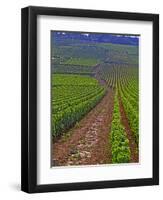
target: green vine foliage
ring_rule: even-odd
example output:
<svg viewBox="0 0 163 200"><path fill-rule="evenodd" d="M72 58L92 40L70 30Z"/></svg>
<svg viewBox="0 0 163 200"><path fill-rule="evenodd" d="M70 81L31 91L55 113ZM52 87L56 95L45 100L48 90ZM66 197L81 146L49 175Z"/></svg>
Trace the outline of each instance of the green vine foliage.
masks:
<svg viewBox="0 0 163 200"><path fill-rule="evenodd" d="M130 161L130 154L131 154L129 146L129 141L127 138L127 134L126 136L125 130L122 124L121 125L121 120L119 107L118 96L116 92L114 100L114 106L113 117L111 129L111 136L112 154L112 162L115 163L126 163Z"/></svg>

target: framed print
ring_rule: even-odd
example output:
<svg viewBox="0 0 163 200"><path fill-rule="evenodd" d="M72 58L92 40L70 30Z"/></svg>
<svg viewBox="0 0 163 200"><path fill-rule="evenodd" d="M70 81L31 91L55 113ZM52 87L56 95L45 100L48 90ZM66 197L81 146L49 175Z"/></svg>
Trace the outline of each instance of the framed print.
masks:
<svg viewBox="0 0 163 200"><path fill-rule="evenodd" d="M90 10L38 7L31 6L22 9L22 94L22 142L21 166L22 190L29 193L58 191L123 187L153 185L159 185L159 16L155 14L133 13Z"/></svg>

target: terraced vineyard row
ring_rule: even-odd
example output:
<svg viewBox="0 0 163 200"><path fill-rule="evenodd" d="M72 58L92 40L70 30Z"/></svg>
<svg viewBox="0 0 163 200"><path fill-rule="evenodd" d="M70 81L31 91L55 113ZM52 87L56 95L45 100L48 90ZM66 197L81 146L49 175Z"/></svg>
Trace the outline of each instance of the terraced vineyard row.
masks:
<svg viewBox="0 0 163 200"><path fill-rule="evenodd" d="M99 85L97 80L93 78L91 78L87 76L67 75L63 75L53 74L52 79L52 133L54 137L54 138L60 135L61 135L70 128L76 123L89 111L99 102L104 95L105 91L104 87L103 87Z"/></svg>

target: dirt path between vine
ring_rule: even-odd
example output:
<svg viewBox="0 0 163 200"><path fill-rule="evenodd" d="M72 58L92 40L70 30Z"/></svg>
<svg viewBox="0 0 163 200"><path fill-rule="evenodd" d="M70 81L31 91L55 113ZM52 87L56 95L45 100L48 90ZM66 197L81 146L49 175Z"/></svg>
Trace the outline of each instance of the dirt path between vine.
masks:
<svg viewBox="0 0 163 200"><path fill-rule="evenodd" d="M129 142L130 152L131 150L131 156L130 163L135 163L139 161L139 155L137 146L135 142L133 134L128 121L123 105L122 101L119 95L119 103L120 107L121 119L122 123L125 128L125 132L126 131Z"/></svg>
<svg viewBox="0 0 163 200"><path fill-rule="evenodd" d="M67 133L68 137L64 136L57 141L53 143L52 148L53 161L53 165L57 166L78 165L87 165L102 164L111 163L111 146L109 138L110 137L109 133L110 133L112 118L114 103L114 91L109 88L106 94L100 102L72 129Z"/></svg>

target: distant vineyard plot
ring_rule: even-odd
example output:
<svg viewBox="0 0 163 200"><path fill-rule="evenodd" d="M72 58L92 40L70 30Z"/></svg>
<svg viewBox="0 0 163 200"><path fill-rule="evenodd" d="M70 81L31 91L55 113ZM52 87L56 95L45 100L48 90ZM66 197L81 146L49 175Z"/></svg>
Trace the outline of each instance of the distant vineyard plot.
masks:
<svg viewBox="0 0 163 200"><path fill-rule="evenodd" d="M93 58L94 59L90 58L71 58L63 63L66 65L74 65L85 66L89 66L87 67L91 66L94 66L100 63L99 62L97 59Z"/></svg>

